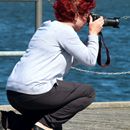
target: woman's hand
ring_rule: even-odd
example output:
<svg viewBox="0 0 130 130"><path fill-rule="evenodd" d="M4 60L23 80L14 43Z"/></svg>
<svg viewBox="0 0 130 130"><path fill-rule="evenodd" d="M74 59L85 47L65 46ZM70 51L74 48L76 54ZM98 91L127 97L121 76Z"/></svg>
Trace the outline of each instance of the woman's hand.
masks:
<svg viewBox="0 0 130 130"><path fill-rule="evenodd" d="M90 14L89 19L90 19L89 22L89 35L98 35L101 31L103 27L104 21L104 20L102 16L94 21L93 20L92 16Z"/></svg>

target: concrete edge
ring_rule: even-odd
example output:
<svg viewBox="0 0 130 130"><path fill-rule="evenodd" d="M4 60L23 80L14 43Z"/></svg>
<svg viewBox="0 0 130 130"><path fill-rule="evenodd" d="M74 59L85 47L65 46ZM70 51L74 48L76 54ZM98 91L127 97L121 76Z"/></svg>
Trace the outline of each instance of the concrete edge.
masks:
<svg viewBox="0 0 130 130"><path fill-rule="evenodd" d="M0 105L0 110L9 111L11 110L14 111L16 110L10 105Z"/></svg>
<svg viewBox="0 0 130 130"><path fill-rule="evenodd" d="M117 102L95 102L93 103L89 106L88 107L89 109L100 108L126 108L130 107L130 101L121 101Z"/></svg>
<svg viewBox="0 0 130 130"><path fill-rule="evenodd" d="M130 107L130 101L120 101L118 102L95 102L91 104L91 105L87 107L87 109L91 109L102 108L126 108ZM0 110L8 111L11 110L15 111L15 109L10 105L0 105Z"/></svg>

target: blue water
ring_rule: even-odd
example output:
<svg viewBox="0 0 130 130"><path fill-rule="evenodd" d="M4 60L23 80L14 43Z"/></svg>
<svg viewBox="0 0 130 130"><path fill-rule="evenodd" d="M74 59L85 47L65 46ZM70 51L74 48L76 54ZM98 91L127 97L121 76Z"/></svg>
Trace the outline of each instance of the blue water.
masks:
<svg viewBox="0 0 130 130"><path fill-rule="evenodd" d="M111 62L110 66L106 68L102 68L97 65L94 67L89 67L79 66L77 67L83 70L87 70L97 72L108 72L106 73L112 72L110 75L106 74L105 75L86 72L77 71L72 69L69 73L65 78L65 80L83 83L91 84L95 89L97 94L96 101L130 101L130 84L129 86L130 79L130 75L125 73L126 74L120 74L114 75L113 73L120 72L126 72L130 71L130 19L123 19L121 18L120 27L119 29L110 27L104 27L103 32L104 38L107 45L110 51L111 58ZM0 51L9 50L20 50L24 51L27 47L29 41L33 34L35 30L35 20L34 22L35 15L34 2L24 2L26 3L18 2L0 2ZM117 17L130 16L130 0L125 0L125 2L121 0L112 0L114 1L106 0L97 0L97 6L94 12L95 12L108 17L112 17L117 16ZM20 57L0 57L0 104L8 104L5 91L5 87L7 79L11 71L16 63ZM43 21L51 19L54 19L53 10L50 3L46 0L43 5ZM86 39L87 27L85 27L79 34L82 40Z"/></svg>

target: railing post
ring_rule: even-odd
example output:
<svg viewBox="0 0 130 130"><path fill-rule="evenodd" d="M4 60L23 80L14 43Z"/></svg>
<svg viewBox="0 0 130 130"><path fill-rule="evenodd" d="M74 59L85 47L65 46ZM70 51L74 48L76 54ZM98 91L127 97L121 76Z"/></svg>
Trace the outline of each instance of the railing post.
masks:
<svg viewBox="0 0 130 130"><path fill-rule="evenodd" d="M42 0L36 0L35 9L35 14L36 18L35 19L35 27L36 29L41 26L42 22Z"/></svg>

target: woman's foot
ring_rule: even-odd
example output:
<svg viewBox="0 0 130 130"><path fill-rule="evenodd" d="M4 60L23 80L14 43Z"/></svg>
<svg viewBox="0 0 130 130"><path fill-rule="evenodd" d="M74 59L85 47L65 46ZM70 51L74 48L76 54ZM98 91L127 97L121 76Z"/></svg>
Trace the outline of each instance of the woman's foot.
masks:
<svg viewBox="0 0 130 130"><path fill-rule="evenodd" d="M62 130L62 125L57 126L55 129L50 128L46 126L39 122L38 122L34 124L40 128L44 129L45 130Z"/></svg>
<svg viewBox="0 0 130 130"><path fill-rule="evenodd" d="M39 122L36 122L38 123L34 124L40 128L44 129L45 130L53 130L53 129L46 126Z"/></svg>
<svg viewBox="0 0 130 130"><path fill-rule="evenodd" d="M2 129L1 127L1 129L9 130L8 116L8 112L6 111L0 111L0 120Z"/></svg>
<svg viewBox="0 0 130 130"><path fill-rule="evenodd" d="M11 126L16 119L14 118L18 115L14 112L12 111L0 111L0 120L1 118L0 122L1 120L1 124L3 128L3 129L7 130L11 130ZM14 121L14 119L15 119L15 120Z"/></svg>

